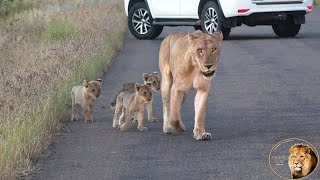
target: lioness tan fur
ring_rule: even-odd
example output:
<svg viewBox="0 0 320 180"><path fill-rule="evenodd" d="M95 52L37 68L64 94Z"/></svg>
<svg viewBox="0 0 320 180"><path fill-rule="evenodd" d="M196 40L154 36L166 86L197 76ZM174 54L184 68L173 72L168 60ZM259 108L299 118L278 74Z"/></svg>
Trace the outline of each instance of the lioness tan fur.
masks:
<svg viewBox="0 0 320 180"><path fill-rule="evenodd" d="M93 116L92 118L93 110L94 103L96 99L97 98L98 98L101 92L102 79L98 78L97 80L88 82L89 81L84 80L83 85L73 87L71 93L72 104L71 121L74 121L78 119L77 117L77 113L78 105L81 105L82 108L84 113L85 122L93 122Z"/></svg>
<svg viewBox="0 0 320 180"><path fill-rule="evenodd" d="M138 123L138 130L141 131L147 131L148 129L144 125L143 119L145 104L150 102L152 99L152 91L149 85L147 85L136 83L135 86L135 90L134 92L126 91L120 93L117 97L116 103L115 112L113 120L113 127L118 128L122 131L127 131L130 126L131 116L129 116L133 113L137 113ZM123 123L121 118L120 120L120 114L124 112L124 121Z"/></svg>
<svg viewBox="0 0 320 180"><path fill-rule="evenodd" d="M288 158L288 164L290 168L293 180L294 179L302 178L308 175L316 168L317 162L317 157L314 152L313 152L309 146L305 145L298 144L293 146L289 149L290 154Z"/></svg>
<svg viewBox="0 0 320 180"><path fill-rule="evenodd" d="M149 85L154 92L156 92L160 90L160 78L158 72L154 72L152 73L143 73L142 77L143 77L144 84ZM125 91L134 92L135 90L135 83L126 83L121 86L116 95L114 98L113 102L111 104L111 109L114 109L116 105L116 101L117 97L120 93ZM148 118L149 122L156 122L158 121L156 117L154 116L153 111L153 97L149 103L147 103L146 107L148 115ZM137 122L137 118L135 115L133 121L134 123Z"/></svg>
<svg viewBox="0 0 320 180"><path fill-rule="evenodd" d="M162 77L161 89L163 106L163 117L164 121L163 128L163 132L169 134L173 131L185 131L185 127L181 120L180 113L181 106L186 92L192 88L197 91L194 102L195 108L195 113L194 138L198 140L211 140L211 134L206 132L204 126L205 117L209 93L211 85L211 81L215 73L217 67L217 63L220 56L220 46L223 36L221 32L212 35L203 33L201 31L197 31L190 34L182 32L174 33L165 38L161 44L159 55L159 65Z"/></svg>

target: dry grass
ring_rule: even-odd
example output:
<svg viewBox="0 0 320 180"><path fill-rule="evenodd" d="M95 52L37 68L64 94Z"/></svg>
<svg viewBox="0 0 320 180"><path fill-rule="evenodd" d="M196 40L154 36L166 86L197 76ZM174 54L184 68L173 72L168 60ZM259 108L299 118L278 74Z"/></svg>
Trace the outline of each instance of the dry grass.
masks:
<svg viewBox="0 0 320 180"><path fill-rule="evenodd" d="M123 12L123 1L111 0L93 0L89 1L77 0L68 1L54 0L48 0L41 4L36 4L36 8L25 11L12 15L0 23L0 122L0 179L11 179L26 175L32 171L32 160L38 156L49 144L52 133L57 133L60 125L59 121L67 115L67 104L70 103L69 92L72 86L80 83L85 79L93 79L108 65L110 60L120 46L126 26L126 18Z"/></svg>
<svg viewBox="0 0 320 180"><path fill-rule="evenodd" d="M319 6L320 4L320 0L314 0L314 4Z"/></svg>

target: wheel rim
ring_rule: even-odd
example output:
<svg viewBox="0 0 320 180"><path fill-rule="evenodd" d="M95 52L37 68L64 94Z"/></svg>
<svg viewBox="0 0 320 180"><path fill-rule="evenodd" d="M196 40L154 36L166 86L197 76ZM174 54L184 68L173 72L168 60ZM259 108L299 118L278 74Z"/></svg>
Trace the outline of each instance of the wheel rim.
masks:
<svg viewBox="0 0 320 180"><path fill-rule="evenodd" d="M149 14L147 10L143 8L139 8L133 13L132 20L132 25L135 31L138 33L143 35L148 33L151 28L150 19L150 18Z"/></svg>
<svg viewBox="0 0 320 180"><path fill-rule="evenodd" d="M204 24L205 28L206 31L210 34L215 33L213 32L217 31L218 27L218 15L217 11L214 10L216 9L209 7L211 8L208 8L205 14Z"/></svg>

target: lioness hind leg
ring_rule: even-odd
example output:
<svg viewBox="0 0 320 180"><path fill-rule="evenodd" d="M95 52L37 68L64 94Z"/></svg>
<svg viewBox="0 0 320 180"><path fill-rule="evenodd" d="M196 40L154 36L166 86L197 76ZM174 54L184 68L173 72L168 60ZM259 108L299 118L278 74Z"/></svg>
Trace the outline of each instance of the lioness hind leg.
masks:
<svg viewBox="0 0 320 180"><path fill-rule="evenodd" d="M176 89L175 85L174 84L171 89L170 107L170 124L172 128L176 131L185 131L186 129L184 125L181 120L180 111L183 100L184 95L185 93Z"/></svg>
<svg viewBox="0 0 320 180"><path fill-rule="evenodd" d="M154 118L153 109L153 97L152 99L146 106L146 107L148 114L148 121L153 123L158 121L158 120L155 116Z"/></svg>
<svg viewBox="0 0 320 180"><path fill-rule="evenodd" d="M169 119L169 110L170 92L172 81L172 76L170 72L168 73L170 74L166 74L162 73L161 91L163 106L163 132L167 134L171 134L172 132L172 130Z"/></svg>

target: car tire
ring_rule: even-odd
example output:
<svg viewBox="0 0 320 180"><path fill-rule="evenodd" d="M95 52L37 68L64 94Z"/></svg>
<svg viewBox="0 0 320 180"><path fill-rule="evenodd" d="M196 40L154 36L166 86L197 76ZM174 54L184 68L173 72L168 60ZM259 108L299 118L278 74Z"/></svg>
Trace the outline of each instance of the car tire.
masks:
<svg viewBox="0 0 320 180"><path fill-rule="evenodd" d="M201 25L202 31L207 33L211 34L217 31L222 31L225 40L226 39L230 36L229 35L231 30L231 28L227 28L223 27L223 18L224 20L223 14L220 8L215 2L209 1L203 7L200 17L201 21Z"/></svg>
<svg viewBox="0 0 320 180"><path fill-rule="evenodd" d="M195 25L194 28L196 30L202 30L202 26L200 25Z"/></svg>
<svg viewBox="0 0 320 180"><path fill-rule="evenodd" d="M153 39L159 36L163 30L163 26L157 26L153 25L153 19L152 17L149 9L144 2L136 2L130 9L128 13L128 27L132 35L138 39Z"/></svg>
<svg viewBox="0 0 320 180"><path fill-rule="evenodd" d="M273 30L275 34L279 37L285 38L288 37L292 37L296 36L299 32L301 27L301 24L295 24L291 21L287 22L274 25L272 25Z"/></svg>

